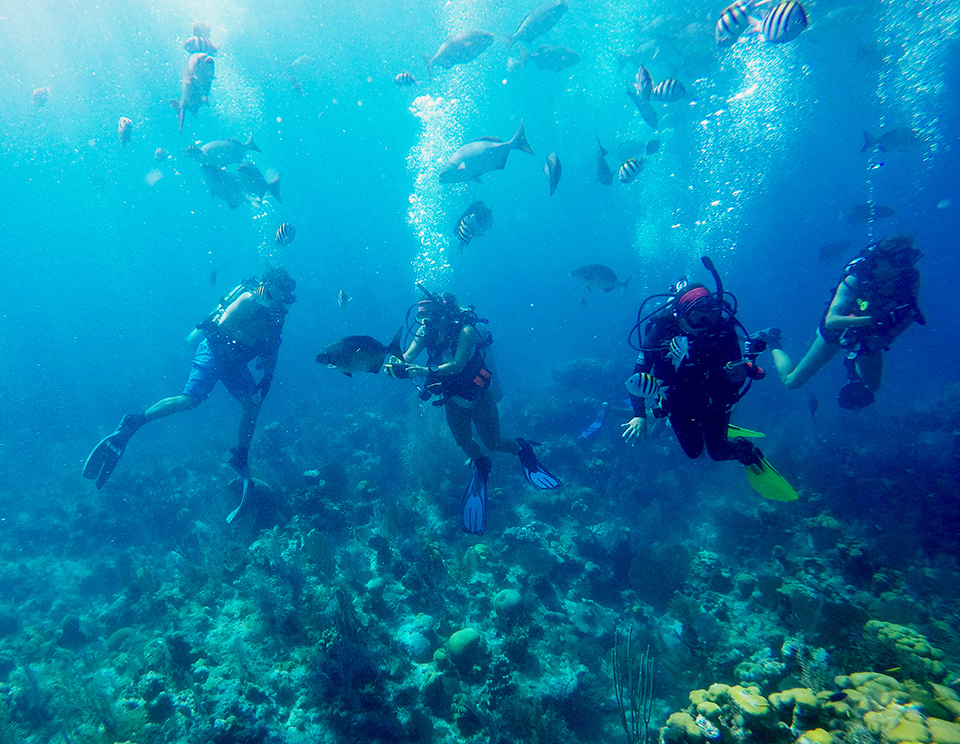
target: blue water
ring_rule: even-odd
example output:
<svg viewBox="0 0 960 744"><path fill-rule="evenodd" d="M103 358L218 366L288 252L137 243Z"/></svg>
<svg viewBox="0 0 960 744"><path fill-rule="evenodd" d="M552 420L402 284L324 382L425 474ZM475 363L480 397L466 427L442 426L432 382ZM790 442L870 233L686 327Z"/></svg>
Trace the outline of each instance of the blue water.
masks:
<svg viewBox="0 0 960 744"><path fill-rule="evenodd" d="M8 572L16 572L18 550L43 558L50 503L70 512L101 497L78 473L90 447L122 418L182 389L193 351L184 338L230 288L278 263L296 277L298 300L288 316L275 384L262 412L252 460L267 460L286 446L300 470L340 460L353 483L368 472L350 465L358 451L399 448L425 415L406 388L380 376L345 377L314 362L318 349L343 335L366 334L388 342L419 295L414 283L452 292L490 322L506 395L500 411L506 427L548 442L574 436L592 420L597 400L619 400L634 357L625 340L644 296L665 290L682 275L711 284L699 256L710 255L740 303L739 318L749 330L779 325L791 353L802 355L846 262L871 240L909 232L923 252L921 304L928 324L909 328L887 355L883 386L874 407L852 414L834 403L846 374L837 359L800 393L783 389L767 356L759 360L771 372L738 406L734 421L767 432L766 446L804 486L822 492L891 460L908 472L933 455L949 484L956 474L956 450L948 428L920 440L926 415L954 416L960 375L957 233L960 228L957 2L806 2L812 25L794 42L775 46L753 38L719 50L712 39L719 3L618 3L578 0L552 31L534 42L575 48L582 61L566 72L507 71L503 39L534 6L461 0L439 3L78 2L0 3L0 222L3 232L3 309L0 313L0 504L32 528L10 534L3 548ZM232 475L222 467L235 435L236 405L220 388L200 409L150 425L125 455L110 503L127 509L139 492L117 492L143 476L190 467L213 489ZM624 92L636 69L618 71L615 54L633 48L638 18L653 79L678 78L688 90L682 102L657 106L662 145L633 184L603 187L595 179L597 135L615 173L624 144L655 137ZM232 209L209 194L197 164L182 153L189 144L252 136L263 152L247 154L263 171L280 173L282 198ZM480 184L442 186L436 179L443 161L468 139L512 136L522 118L535 156L516 151ZM177 98L192 22L205 21L220 48L209 106L186 116L182 134L168 99ZM432 55L449 32L486 28L498 38L475 62L427 76L421 54ZM612 383L583 396L557 388L556 377L570 363L591 358L610 366ZM457 216L476 198L493 207L494 229L461 251L450 234ZM574 268L599 262L632 279L627 294L589 292L568 276ZM684 483L719 477L711 463L687 463L667 448L640 455L645 470L669 466ZM904 152L860 152L864 131L878 132L911 127L919 141ZM888 220L851 226L840 214L871 199L897 210ZM542 164L552 151L563 163L563 179L551 198ZM817 248L838 239L852 241L844 256L823 262ZM398 424L389 434L363 437L367 415ZM273 236L283 221L296 226L296 240L280 247ZM116 130L120 116L133 120L132 140L122 148ZM459 454L445 438L454 485L460 489ZM397 88L392 77L406 69L419 80L416 87ZM258 443L269 425L282 442L268 451ZM374 497L402 503L410 485ZM628 457L610 434L606 459ZM127 526L121 542L138 553L136 531ZM45 106L34 105L30 94L43 86L50 90ZM815 427L808 412L810 392L820 401ZM340 289L353 298L343 311L335 302ZM680 489L671 508L687 519ZM302 97L289 84L292 69L303 87ZM739 482L732 498L753 498ZM647 524L652 537L673 527ZM20 720L26 733L45 730ZM434 417L436 437L448 436ZM160 146L171 158L153 160Z"/></svg>

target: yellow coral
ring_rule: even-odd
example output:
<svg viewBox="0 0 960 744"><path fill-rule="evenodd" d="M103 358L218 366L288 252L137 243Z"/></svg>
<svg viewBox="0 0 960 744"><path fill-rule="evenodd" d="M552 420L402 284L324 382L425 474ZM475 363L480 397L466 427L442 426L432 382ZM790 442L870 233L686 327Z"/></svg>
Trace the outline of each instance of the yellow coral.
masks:
<svg viewBox="0 0 960 744"><path fill-rule="evenodd" d="M747 687L738 686L730 687L728 693L731 701L745 716L755 718L761 718L767 716L770 711L770 707L768 701L760 693L759 688L751 686Z"/></svg>
<svg viewBox="0 0 960 744"><path fill-rule="evenodd" d="M674 712L667 720L662 732L661 738L663 742L700 742L703 738L703 733L692 716L685 712Z"/></svg>
<svg viewBox="0 0 960 744"><path fill-rule="evenodd" d="M833 740L831 733L821 728L817 728L804 732L797 740L797 744L832 744Z"/></svg>

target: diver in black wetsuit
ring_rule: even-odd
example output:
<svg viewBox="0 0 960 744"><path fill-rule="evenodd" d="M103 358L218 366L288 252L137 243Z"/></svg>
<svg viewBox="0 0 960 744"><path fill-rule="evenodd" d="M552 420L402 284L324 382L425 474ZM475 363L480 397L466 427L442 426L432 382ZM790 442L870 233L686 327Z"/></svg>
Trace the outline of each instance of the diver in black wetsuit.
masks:
<svg viewBox="0 0 960 744"><path fill-rule="evenodd" d="M462 308L451 293L436 295L419 286L427 297L408 310L408 328L418 324L411 343L402 357L388 360L386 371L396 378L424 378L420 394L424 401L434 397L434 405L443 406L448 426L458 445L471 459L472 477L461 507L461 526L467 532L479 534L485 530L486 482L492 463L472 434L474 429L487 449L518 455L526 480L539 489L553 489L562 484L540 464L533 452L531 443L523 439L506 439L501 437L498 404L502 394L491 351L492 335L484 326L487 321L478 318L472 307ZM411 364L423 351L427 351L427 364L423 366ZM410 317L415 308L416 312L412 322Z"/></svg>
<svg viewBox="0 0 960 744"><path fill-rule="evenodd" d="M640 308L635 328L640 342L634 374L626 383L635 416L624 426L623 438L632 443L647 436L647 414L645 398L654 398L654 416L668 418L683 450L691 458L699 458L705 447L712 460L737 460L745 466L749 482L764 498L780 501L795 501L799 495L766 460L759 448L743 437L730 438L730 416L732 408L748 390L753 381L765 377L754 359L767 347L764 341L748 335L736 318L736 297L725 292L719 275L709 258L702 257L703 264L713 275L718 290L712 293L700 284L688 284L684 278L669 294L648 298ZM647 315L642 315L646 302L657 297L667 298L667 302ZM746 338L746 352L742 351L738 328Z"/></svg>

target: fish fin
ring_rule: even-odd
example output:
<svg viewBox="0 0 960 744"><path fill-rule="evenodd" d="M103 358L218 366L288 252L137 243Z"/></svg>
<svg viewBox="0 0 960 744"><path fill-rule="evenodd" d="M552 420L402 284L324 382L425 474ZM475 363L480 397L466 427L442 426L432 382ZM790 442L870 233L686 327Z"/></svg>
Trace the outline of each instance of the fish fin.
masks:
<svg viewBox="0 0 960 744"><path fill-rule="evenodd" d="M423 58L426 63L428 71L428 78L432 81L432 68L433 70L432 58L425 54L421 54Z"/></svg>
<svg viewBox="0 0 960 744"><path fill-rule="evenodd" d="M396 333L393 339L387 348L387 352L393 356L400 358L403 356L403 351L401 346L403 327L401 327Z"/></svg>
<svg viewBox="0 0 960 744"><path fill-rule="evenodd" d="M529 154L535 154L525 137L524 124L523 120L521 119L517 130L510 143L512 148L520 150Z"/></svg>
<svg viewBox="0 0 960 744"><path fill-rule="evenodd" d="M601 157L605 157L609 154L607 150L603 147L599 139L598 135L596 135L598 146L600 150L600 155Z"/></svg>
<svg viewBox="0 0 960 744"><path fill-rule="evenodd" d="M860 151L861 153L865 152L878 144L879 140L872 135L867 131L863 131L864 140L864 144Z"/></svg>
<svg viewBox="0 0 960 744"><path fill-rule="evenodd" d="M633 277L632 274L620 283L623 289L623 296L626 297L627 290L629 283Z"/></svg>
<svg viewBox="0 0 960 744"><path fill-rule="evenodd" d="M478 175L476 176L475 176L470 180L473 180L478 183L482 184L483 183L480 176Z"/></svg>
<svg viewBox="0 0 960 744"><path fill-rule="evenodd" d="M256 144L253 140L252 135L248 139L244 146L247 149L262 153L262 151Z"/></svg>
<svg viewBox="0 0 960 744"><path fill-rule="evenodd" d="M268 190L273 194L276 199L278 203L282 203L282 199L280 193L280 177L278 174L274 179L268 182Z"/></svg>

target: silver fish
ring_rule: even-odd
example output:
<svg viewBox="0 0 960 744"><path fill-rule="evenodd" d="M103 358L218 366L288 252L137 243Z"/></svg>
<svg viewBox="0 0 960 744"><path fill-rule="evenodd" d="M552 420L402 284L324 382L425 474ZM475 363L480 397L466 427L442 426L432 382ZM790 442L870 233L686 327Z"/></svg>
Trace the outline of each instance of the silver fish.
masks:
<svg viewBox="0 0 960 744"><path fill-rule="evenodd" d="M288 245L295 239L297 231L294 226L288 223L284 222L278 228L275 235L275 240L278 245Z"/></svg>
<svg viewBox="0 0 960 744"><path fill-rule="evenodd" d="M534 54L521 47L521 67L532 60L538 69L559 72L567 69L579 63L581 57L575 52L564 48L547 45L541 45Z"/></svg>
<svg viewBox="0 0 960 744"><path fill-rule="evenodd" d="M133 127L132 121L126 117L120 117L118 124L118 135L122 148L124 148L131 138Z"/></svg>
<svg viewBox="0 0 960 744"><path fill-rule="evenodd" d="M633 101L645 122L654 130L658 130L658 118L656 113L648 100L643 100L635 85L629 84L626 90L628 97Z"/></svg>
<svg viewBox="0 0 960 744"><path fill-rule="evenodd" d="M225 140L210 141L199 148L190 145L184 153L199 160L204 164L216 166L224 166L234 163L242 162L246 152L250 150L258 152L262 152L253 140L251 135L245 143L233 138Z"/></svg>
<svg viewBox="0 0 960 744"><path fill-rule="evenodd" d="M194 22L192 28L192 35L203 38L209 38L211 31L210 27L205 22Z"/></svg>
<svg viewBox="0 0 960 744"><path fill-rule="evenodd" d="M494 39L493 34L479 30L472 30L450 35L446 38L435 55L431 58L426 55L422 55L427 64L429 77L432 77L433 67L437 65L444 68L449 69L457 65L466 64L475 59L491 45Z"/></svg>
<svg viewBox="0 0 960 744"><path fill-rule="evenodd" d="M205 180L211 191L211 198L220 197L227 203L231 211L242 204L247 200L243 193L238 176L228 172L225 168L202 164L200 167Z"/></svg>
<svg viewBox="0 0 960 744"><path fill-rule="evenodd" d="M163 147L158 147L154 153L154 159L160 162L164 162L169 157L167 152Z"/></svg>
<svg viewBox="0 0 960 744"><path fill-rule="evenodd" d="M237 168L237 174L245 191L262 199L267 191L273 194L278 203L282 203L280 192L280 175L276 176L268 182L256 165L250 162L243 162Z"/></svg>
<svg viewBox="0 0 960 744"><path fill-rule="evenodd" d="M664 385L661 380L657 379L648 373L636 373L629 378L624 383L629 394L637 398L656 397L660 397L665 395L669 387Z"/></svg>
<svg viewBox="0 0 960 744"><path fill-rule="evenodd" d="M486 234L493 227L493 214L491 208L481 201L475 201L460 215L454 227L454 235L458 239L461 250L469 245L472 239Z"/></svg>
<svg viewBox="0 0 960 744"><path fill-rule="evenodd" d="M218 48L206 37L196 35L187 39L183 46L185 50L191 53L203 53L214 57L218 53Z"/></svg>
<svg viewBox="0 0 960 744"><path fill-rule="evenodd" d="M205 104L209 105L209 96L214 75L214 61L212 57L204 53L199 52L190 55L182 74L182 91L180 100L171 99L170 103L178 114L179 128L182 132L185 111L190 111L195 117L201 106Z"/></svg>
<svg viewBox="0 0 960 744"><path fill-rule="evenodd" d="M516 149L530 154L534 154L525 137L522 119L513 138L508 143L492 137L485 137L468 143L459 148L447 162L440 175L440 181L444 183L456 183L471 180L480 181L480 176L492 170L504 169L510 151Z"/></svg>
<svg viewBox="0 0 960 744"><path fill-rule="evenodd" d="M653 88L653 78L647 69L641 63L638 68L635 78L634 87L641 101L648 101L651 96Z"/></svg>
<svg viewBox="0 0 960 744"><path fill-rule="evenodd" d="M599 289L606 293L611 291L617 287L622 287L625 294L632 275L621 281L613 270L607 266L600 264L591 264L577 268L571 272L571 276L588 290Z"/></svg>
<svg viewBox="0 0 960 744"><path fill-rule="evenodd" d="M674 79L665 79L653 87L650 94L650 99L662 103L671 103L680 100L685 94L685 89L682 83Z"/></svg>
<svg viewBox="0 0 960 744"><path fill-rule="evenodd" d="M623 162L619 170L618 176L621 184L628 184L635 180L643 168L643 156L639 159L631 158Z"/></svg>
<svg viewBox="0 0 960 744"><path fill-rule="evenodd" d="M900 152L911 148L918 144L919 138L915 130L907 128L897 128L887 131L877 137L868 132L864 131L864 144L861 149L861 153L876 147L882 152Z"/></svg>
<svg viewBox="0 0 960 744"><path fill-rule="evenodd" d="M347 336L325 347L316 355L316 361L332 369L338 370L349 377L358 372L379 373L388 354L399 357L403 354L400 346L403 329L399 329L390 344L385 346L370 336Z"/></svg>
<svg viewBox="0 0 960 744"><path fill-rule="evenodd" d="M560 161L555 152L551 152L547 157L544 167L544 173L548 177L551 197L553 195L560 181L562 174L562 166Z"/></svg>
<svg viewBox="0 0 960 744"><path fill-rule="evenodd" d="M34 106L39 108L44 106L48 101L50 92L49 87L41 87L34 90L31 96L31 101Z"/></svg>
<svg viewBox="0 0 960 744"><path fill-rule="evenodd" d="M413 76L409 72L403 71L398 74L393 78L393 82L399 87L417 85L417 82Z"/></svg>
<svg viewBox="0 0 960 744"><path fill-rule="evenodd" d="M337 302L341 309L345 309L351 298L341 289L338 293L337 298Z"/></svg>
<svg viewBox="0 0 960 744"><path fill-rule="evenodd" d="M613 180L613 175L605 158L608 153L601 144L597 135L598 152L597 159L597 180L602 184L608 186L612 184Z"/></svg>
<svg viewBox="0 0 960 744"><path fill-rule="evenodd" d="M716 24L715 35L716 41L719 46L729 46L735 43L746 30L750 27L752 19L750 13L756 5L755 0L737 0L723 10Z"/></svg>
<svg viewBox="0 0 960 744"><path fill-rule="evenodd" d="M553 28L568 9L567 0L559 0L555 2L550 2L543 5L530 12L523 20L515 33L508 38L507 47L508 52L515 42L522 41L529 43Z"/></svg>
<svg viewBox="0 0 960 744"><path fill-rule="evenodd" d="M690 342L688 336L679 336L672 338L669 344L669 349L666 357L671 360L675 369L678 369L689 356L690 350Z"/></svg>
<svg viewBox="0 0 960 744"><path fill-rule="evenodd" d="M808 25L808 18L802 5L796 0L785 0L773 7L761 22L754 19L751 23L751 30L757 32L763 40L772 43L786 43L796 38Z"/></svg>

